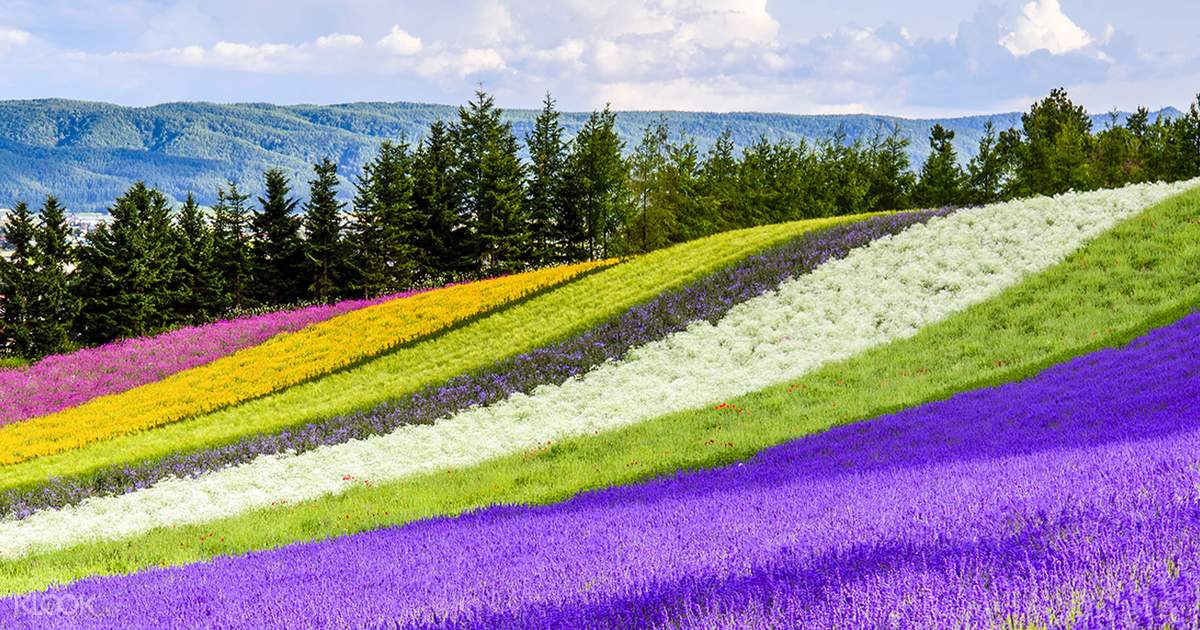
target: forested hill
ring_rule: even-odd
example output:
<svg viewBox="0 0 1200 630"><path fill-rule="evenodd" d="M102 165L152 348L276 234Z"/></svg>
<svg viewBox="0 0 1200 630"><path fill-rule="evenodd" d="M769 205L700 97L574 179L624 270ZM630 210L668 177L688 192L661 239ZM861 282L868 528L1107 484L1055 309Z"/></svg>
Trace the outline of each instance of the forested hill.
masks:
<svg viewBox="0 0 1200 630"><path fill-rule="evenodd" d="M454 106L410 103L358 103L332 106L249 104L174 103L141 108L65 100L0 101L0 208L22 199L35 204L47 194L55 194L72 211L92 211L107 207L136 180L143 180L178 200L192 191L202 203L212 203L217 186L231 179L256 194L264 169L280 167L299 183L311 178L311 164L328 155L338 162L344 178L352 177L385 139L418 140L435 119L451 120L458 109ZM935 121L956 132L955 145L963 160L974 154L988 119L1000 130L1019 124L1021 114L1013 113L939 120L919 120L870 115L791 115L760 113L658 112L619 112L616 129L631 151L647 125L664 115L673 133L693 137L703 151L727 128L739 148L764 135L771 140L828 138L841 128L849 140L868 139L881 129L886 134L895 124L910 141L910 156L916 169L928 154L928 132ZM518 138L524 138L537 112L533 110L507 110ZM587 113L566 113L562 121L570 136L584 123ZM1094 117L1098 129L1107 123L1108 115ZM344 194L350 194L349 178L344 183ZM1178 115L1177 110L1167 109L1166 116Z"/></svg>

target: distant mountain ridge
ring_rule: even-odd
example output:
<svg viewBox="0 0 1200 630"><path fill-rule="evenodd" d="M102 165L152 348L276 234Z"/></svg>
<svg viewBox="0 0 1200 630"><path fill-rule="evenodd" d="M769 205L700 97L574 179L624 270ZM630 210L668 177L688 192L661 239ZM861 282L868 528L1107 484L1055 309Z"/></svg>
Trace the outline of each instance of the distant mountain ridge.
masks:
<svg viewBox="0 0 1200 630"><path fill-rule="evenodd" d="M231 179L253 194L259 191L262 170L271 167L284 168L302 195L311 174L311 164L328 155L340 164L346 196L352 192L351 180L384 139L401 139L416 143L434 120L452 120L458 106L401 102L328 105L219 104L198 102L172 103L139 108L94 102L49 99L28 101L0 101L0 208L21 200L37 205L46 194L56 194L72 211L102 211L134 181L145 180L179 201L190 191L204 204L213 203L216 187ZM740 149L764 135L771 139L812 140L831 137L840 127L850 140L865 138L896 125L911 142L909 154L916 170L928 154L928 131L937 122L956 132L955 143L964 160L974 153L989 119L1001 130L1020 124L1020 113L940 119L911 119L874 115L808 115L658 111L617 113L617 130L631 151L646 126L664 115L673 133L691 136L706 150L726 127ZM536 110L511 109L504 112L521 140L531 128ZM563 123L570 136L582 125L588 113L563 113ZM1109 114L1093 116L1098 129L1108 123ZM1168 117L1181 114L1169 107L1161 112Z"/></svg>

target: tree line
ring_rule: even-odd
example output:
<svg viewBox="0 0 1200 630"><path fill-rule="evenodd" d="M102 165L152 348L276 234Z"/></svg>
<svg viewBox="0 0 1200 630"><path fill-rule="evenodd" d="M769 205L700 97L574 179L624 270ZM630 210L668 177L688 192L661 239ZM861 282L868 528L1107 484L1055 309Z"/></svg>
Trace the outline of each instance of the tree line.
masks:
<svg viewBox="0 0 1200 630"><path fill-rule="evenodd" d="M761 139L738 153L727 131L704 153L687 137L672 133L665 121L651 124L628 156L614 128L615 116L608 108L593 113L575 137L567 139L550 95L522 145L490 95L479 91L451 123L435 122L418 143L385 142L357 176L355 194L348 204L338 199L338 166L328 158L316 164L303 202L281 170L264 172L264 194L253 200L232 181L219 189L215 206L203 210L191 196L176 210L161 192L139 182L113 203L109 218L79 245L72 241L63 206L51 195L35 214L25 203L15 204L3 234L13 253L0 264L0 352L30 358L219 318L244 309L362 297L562 263L641 253L722 231L791 220L882 210L989 203L1012 198L1200 176L1200 98L1182 117L1151 119L1145 107L1096 131L1084 109L1059 88L1022 115L1022 126L998 132L989 124L976 155L963 166L954 150L954 133L937 124L930 131L931 156L914 172L898 129L880 131L870 140L849 142L843 133L811 143Z"/></svg>

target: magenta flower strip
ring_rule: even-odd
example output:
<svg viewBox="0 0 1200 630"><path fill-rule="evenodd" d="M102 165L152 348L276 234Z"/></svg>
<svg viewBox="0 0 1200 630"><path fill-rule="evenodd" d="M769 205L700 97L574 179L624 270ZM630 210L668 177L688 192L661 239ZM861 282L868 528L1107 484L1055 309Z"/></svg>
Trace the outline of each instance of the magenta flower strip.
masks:
<svg viewBox="0 0 1200 630"><path fill-rule="evenodd" d="M120 393L212 361L245 348L259 344L276 335L295 331L357 309L412 295L419 290L367 300L349 300L336 303L250 316L204 325L183 328L151 337L124 340L67 354L50 356L30 366L0 371L0 426L48 414L81 404L101 396Z"/></svg>

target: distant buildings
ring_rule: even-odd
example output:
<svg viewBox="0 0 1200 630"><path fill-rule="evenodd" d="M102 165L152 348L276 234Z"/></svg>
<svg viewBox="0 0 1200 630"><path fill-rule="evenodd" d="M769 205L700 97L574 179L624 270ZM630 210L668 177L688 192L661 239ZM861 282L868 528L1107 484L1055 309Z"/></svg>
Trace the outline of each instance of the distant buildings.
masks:
<svg viewBox="0 0 1200 630"><path fill-rule="evenodd" d="M107 213L88 212L90 213L69 213L67 217L68 225L71 229L71 233L76 243L82 243L86 236L107 219ZM8 214L10 209L0 207L0 252L9 252L11 247L4 237Z"/></svg>

